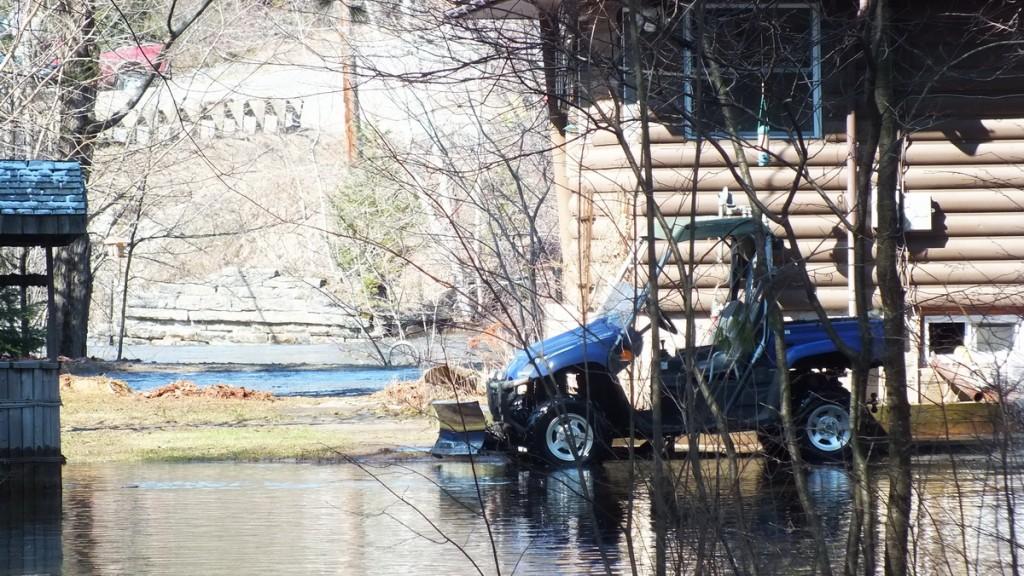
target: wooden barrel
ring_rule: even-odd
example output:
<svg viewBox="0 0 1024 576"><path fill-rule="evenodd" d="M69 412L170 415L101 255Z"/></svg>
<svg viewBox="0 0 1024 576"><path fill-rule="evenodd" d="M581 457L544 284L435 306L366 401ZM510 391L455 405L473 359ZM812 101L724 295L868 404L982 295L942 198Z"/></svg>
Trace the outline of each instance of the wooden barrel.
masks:
<svg viewBox="0 0 1024 576"><path fill-rule="evenodd" d="M60 449L60 425L59 366L57 362L39 361L17 361L13 362L0 362L0 464L58 462L62 460Z"/></svg>

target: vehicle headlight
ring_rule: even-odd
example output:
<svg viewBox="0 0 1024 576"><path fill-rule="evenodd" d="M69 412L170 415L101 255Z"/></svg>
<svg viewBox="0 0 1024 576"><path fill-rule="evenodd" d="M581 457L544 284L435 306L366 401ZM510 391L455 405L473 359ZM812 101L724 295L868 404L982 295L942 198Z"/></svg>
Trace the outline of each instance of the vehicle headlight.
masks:
<svg viewBox="0 0 1024 576"><path fill-rule="evenodd" d="M520 381L522 380L527 381L537 376L537 370L532 364L528 364L520 369L515 376L515 381Z"/></svg>
<svg viewBox="0 0 1024 576"><path fill-rule="evenodd" d="M495 389L509 390L514 389L525 388L533 378L529 377L522 378L518 378L511 380L495 380L490 382L490 386Z"/></svg>
<svg viewBox="0 0 1024 576"><path fill-rule="evenodd" d="M537 365L546 365L547 361L542 357L537 357L531 362L521 367L516 373L513 379L504 386L508 388L514 388L522 386L539 377L541 372L537 369Z"/></svg>

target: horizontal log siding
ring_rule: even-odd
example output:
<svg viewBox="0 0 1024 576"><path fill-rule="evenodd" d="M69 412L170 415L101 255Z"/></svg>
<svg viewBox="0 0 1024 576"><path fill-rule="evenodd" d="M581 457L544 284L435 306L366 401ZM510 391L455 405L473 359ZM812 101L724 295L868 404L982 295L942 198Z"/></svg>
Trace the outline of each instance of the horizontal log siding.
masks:
<svg viewBox="0 0 1024 576"><path fill-rule="evenodd" d="M800 249L807 259L824 305L838 312L846 308L846 241L833 210L848 211L845 196L845 161L847 148L840 137L808 142L806 172L790 207L790 223L798 236ZM595 243L608 242L624 247L632 238L646 236L646 203L636 192L636 179L620 146L610 134L597 132L580 154L579 194L571 205L572 214L579 217L586 202L593 202L593 236ZM659 126L652 126L655 197L662 213L669 218L686 217L690 210L696 147ZM701 152L701 169L697 176L697 216L712 216L718 214L718 196L723 187L729 187L739 205L748 203L730 167L736 161L731 146L725 144L726 155L708 144ZM771 144L774 161L771 167L756 167L756 151L744 151L755 183L762 192L760 198L771 209L780 210L796 177L801 152L792 145L781 141ZM717 290L719 302L725 297L723 286L727 270L715 242L697 242L695 249L697 262L695 304L699 311L708 311ZM663 277L662 301L667 311L678 312L682 310L678 267L670 267ZM793 289L782 297L783 305L794 311L808 309L802 290ZM599 260L595 251L594 270L613 271L617 262ZM616 251L603 250L607 255Z"/></svg>
<svg viewBox="0 0 1024 576"><path fill-rule="evenodd" d="M903 187L907 195L927 194L932 198L932 231L907 233L910 257L905 274L909 286L908 297L924 311L955 310L978 307L983 310L1024 311L1024 159L1024 118L991 120L964 120L948 123L938 129L909 134L905 148Z"/></svg>
<svg viewBox="0 0 1024 576"><path fill-rule="evenodd" d="M932 232L910 232L907 236L907 265L905 271L910 302L927 310L978 306L1005 310L1024 306L1024 167L1024 119L962 121L910 135L905 150L902 183L908 196L928 195L933 204ZM802 179L790 208L790 219L823 305L839 313L847 308L845 232L831 208L846 212L845 144L841 135L807 143L807 174L817 187ZM597 132L580 151L579 192L571 204L571 214L579 218L582 202L593 202L593 266L596 277L615 270L633 237L645 235L646 203L636 193L636 180L619 145L607 133ZM655 198L663 214L668 218L689 216L696 147L661 126L652 127ZM756 167L756 152L745 152L761 199L770 209L780 209L794 183L798 151L786 142L772 143L775 160L771 167ZM724 158L715 148L707 145L701 154L702 167L697 177L697 216L717 215L719 191L727 185L740 205L748 203L728 166L735 159L730 146ZM699 242L697 246L697 310L707 310L717 287L722 283L725 270L714 242ZM807 309L800 289L793 289L782 297L783 305L794 311ZM667 311L681 311L682 300L676 289L666 288L663 298ZM680 272L672 267L663 280L668 287L677 286Z"/></svg>
<svg viewBox="0 0 1024 576"><path fill-rule="evenodd" d="M847 293L845 287L821 287L816 290L817 296L824 307L829 310L838 311L844 310L847 305ZM727 296L725 289L699 288L693 293L693 305L697 312L708 312L716 298L719 305ZM783 308L791 312L798 312L807 310L806 301L803 291L790 289L782 292L779 300ZM680 290L663 290L660 297L661 308L668 313L681 313L685 308ZM875 299L875 305L881 304L876 294Z"/></svg>
<svg viewBox="0 0 1024 576"><path fill-rule="evenodd" d="M667 126L652 124L650 127L650 141L654 144L661 144L666 143L673 144L686 143L687 141L685 137L677 131L672 131ZM595 147L616 145L616 136L614 132L610 130L601 130L595 132L590 138L590 143ZM823 140L825 142L845 142L845 134L827 134ZM631 127L629 122L625 122L624 127ZM807 146L813 146L809 142ZM638 121L631 124L638 124Z"/></svg>
<svg viewBox="0 0 1024 576"><path fill-rule="evenodd" d="M637 183L635 175L630 169L615 169L597 170L583 169L580 176L582 192L617 192L633 189ZM780 166L752 167L750 171L754 187L759 191L788 190L793 184L795 171L791 168ZM691 167L680 166L676 168L654 168L653 173L654 191L673 191L688 190L693 187ZM733 190L740 191L735 175L728 167L702 167L697 177L697 189L701 191L719 191L726 186ZM846 186L845 173L842 167L809 166L806 171L806 176L814 180L821 189L832 190L844 190Z"/></svg>
<svg viewBox="0 0 1024 576"><path fill-rule="evenodd" d="M1020 290L1024 293L1024 263L1016 261L1011 263L987 261L961 262L933 262L917 263L909 267L909 280L911 284L921 286L969 285L976 284L1000 284L1021 286ZM810 262L805 266L815 286L847 286L845 265L837 266L834 262ZM728 265L724 263L711 263L697 267L694 278L697 287L713 287L727 283ZM677 287L682 285L680 281L682 275L678 266L672 266L664 272L661 281L664 287ZM646 279L646 273L640 272L638 276L642 279Z"/></svg>
<svg viewBox="0 0 1024 576"><path fill-rule="evenodd" d="M966 308L974 308L990 313L1017 313L1024 308L1024 287L1000 285L985 286L971 285L949 285L945 286L911 286L907 292L907 299L924 310L962 310ZM845 310L847 303L847 292L845 287L818 287L815 292L825 309L836 311ZM795 289L784 290L780 299L783 308L795 312L805 310L806 305L803 292ZM660 298L663 309L670 313L678 313L684 309L680 290L664 290ZM695 309L699 312L709 310L716 293L716 289L700 288L695 291L694 298ZM873 295L873 304L879 307L881 303L877 290ZM717 293L719 303L726 297L725 291L720 289Z"/></svg>

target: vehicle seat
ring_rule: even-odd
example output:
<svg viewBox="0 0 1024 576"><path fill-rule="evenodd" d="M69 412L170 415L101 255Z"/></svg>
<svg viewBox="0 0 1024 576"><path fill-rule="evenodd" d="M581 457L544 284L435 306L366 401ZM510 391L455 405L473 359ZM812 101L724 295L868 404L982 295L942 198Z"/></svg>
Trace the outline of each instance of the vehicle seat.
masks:
<svg viewBox="0 0 1024 576"><path fill-rule="evenodd" d="M726 370L736 369L741 365L745 365L752 354L756 345L757 323L759 315L759 306L749 307L743 301L735 300L726 305L720 313L716 338L716 349L711 358L711 369L716 373L721 373Z"/></svg>

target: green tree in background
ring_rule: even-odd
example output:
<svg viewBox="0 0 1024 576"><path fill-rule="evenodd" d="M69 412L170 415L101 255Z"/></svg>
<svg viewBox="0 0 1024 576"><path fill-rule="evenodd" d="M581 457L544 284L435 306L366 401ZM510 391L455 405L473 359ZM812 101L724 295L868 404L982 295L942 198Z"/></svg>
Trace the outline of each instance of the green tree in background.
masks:
<svg viewBox="0 0 1024 576"><path fill-rule="evenodd" d="M372 154L372 144L365 153L363 161L351 171L350 175L339 187L334 198L338 237L335 248L336 260L354 290L374 308L399 308L402 298L402 291L398 282L410 256L421 246L423 217L421 203L414 190L409 189L395 176L400 172L387 156Z"/></svg>
<svg viewBox="0 0 1024 576"><path fill-rule="evenodd" d="M45 342L45 331L32 323L41 308L38 304L22 308L20 304L18 290L11 288L0 289L0 356L7 357L23 357L31 355L40 349Z"/></svg>

